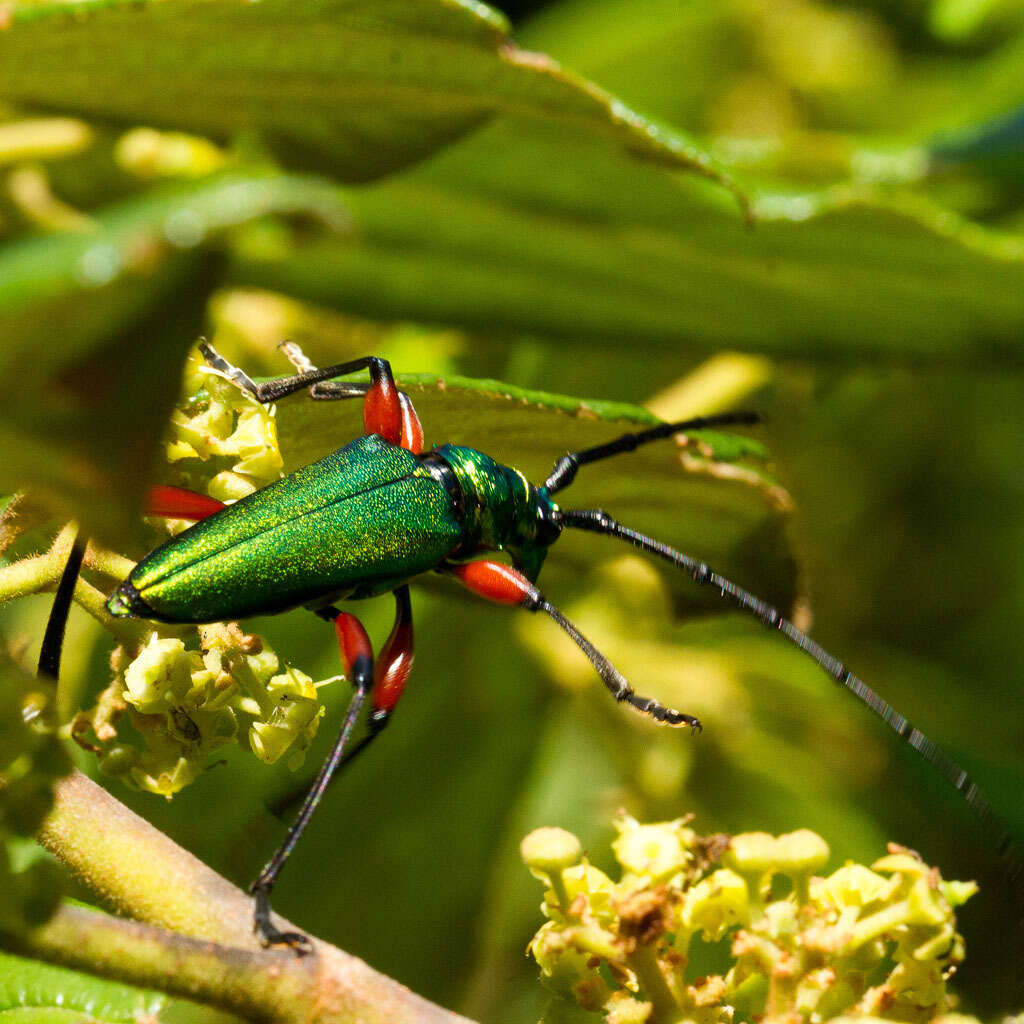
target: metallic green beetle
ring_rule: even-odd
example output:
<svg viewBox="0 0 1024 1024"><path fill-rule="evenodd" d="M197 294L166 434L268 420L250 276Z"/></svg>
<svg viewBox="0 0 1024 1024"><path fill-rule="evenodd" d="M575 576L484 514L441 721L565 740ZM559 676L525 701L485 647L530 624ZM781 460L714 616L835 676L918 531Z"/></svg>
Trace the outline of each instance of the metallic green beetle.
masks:
<svg viewBox="0 0 1024 1024"><path fill-rule="evenodd" d="M472 449L448 445L422 456L391 443L376 433L363 436L325 458L262 489L202 521L146 556L107 604L112 613L177 623L199 623L273 613L295 607L382 595L462 553L506 550L529 579L536 579L549 543L543 526L554 522L555 507L544 492L530 485L521 474Z"/></svg>
<svg viewBox="0 0 1024 1024"><path fill-rule="evenodd" d="M1010 842L977 788L954 762L841 664L774 609L696 560L626 527L601 510L566 510L553 503L551 496L570 485L580 467L684 430L757 422L754 414L727 414L656 426L559 458L543 486L533 485L519 472L474 449L450 444L422 452L422 430L410 400L396 388L388 362L373 356L317 370L293 345L285 349L301 372L259 385L204 344L207 363L260 402L272 402L302 390L323 399L362 398L365 435L330 455L228 506L177 488L156 488L151 510L155 514L200 520L146 556L106 602L110 613L181 624L231 620L303 606L335 624L345 671L355 690L338 736L284 841L253 884L256 928L265 944L286 944L302 954L310 948L301 933L280 931L272 921L268 894L338 767L359 753L384 727L399 700L412 665L413 641L408 582L429 571L448 572L481 597L548 614L585 653L614 697L665 724L701 729L698 719L636 693L617 669L547 600L535 584L547 551L567 526L616 537L675 566L786 637L868 705L961 791L982 820L1000 830L1004 849ZM335 602L387 594L395 594L397 620L376 659L364 628L355 616L336 607ZM73 553L56 599L40 659L40 670L56 676L63 622L79 563ZM345 750L365 700L372 700L367 735L356 747ZM368 369L369 385L332 379ZM487 557L505 551L513 565Z"/></svg>

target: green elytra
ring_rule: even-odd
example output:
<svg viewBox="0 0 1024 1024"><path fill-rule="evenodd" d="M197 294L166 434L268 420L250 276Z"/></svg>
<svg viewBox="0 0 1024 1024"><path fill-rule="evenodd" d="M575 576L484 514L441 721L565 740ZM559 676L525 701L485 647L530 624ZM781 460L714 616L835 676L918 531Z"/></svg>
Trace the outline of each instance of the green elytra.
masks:
<svg viewBox="0 0 1024 1024"><path fill-rule="evenodd" d="M172 623L199 623L235 619L382 595L449 560L466 559L482 551L506 551L528 579L535 581L555 532L541 528L557 510L543 488L533 487L520 472L468 447L446 445L423 457L370 433L207 518L148 554L107 602L108 611L119 616L136 615ZM441 477L445 468L451 472L458 494L457 502Z"/></svg>
<svg viewBox="0 0 1024 1024"><path fill-rule="evenodd" d="M208 363L261 403L308 389L313 398L363 398L367 436L239 501L210 514L145 557L106 602L111 614L185 623L241 618L305 605L335 624L346 672L355 691L333 748L306 797L287 837L253 884L256 928L265 944L287 944L302 954L311 948L303 934L278 930L271 918L269 891L335 773L380 733L398 702L412 663L412 625L408 581L430 570L449 572L479 596L549 615L587 656L613 696L660 722L700 729L698 720L636 693L617 669L546 599L535 584L548 549L567 526L623 540L679 569L795 644L878 715L946 778L963 796L997 842L1013 881L1024 875L1010 834L965 771L848 669L772 607L693 558L621 524L601 509L570 510L555 505L550 496L570 485L581 467L685 430L757 422L752 414L726 414L655 426L560 458L541 487L476 449L450 444L421 454L419 423L408 397L397 392L387 361L372 357L321 369L313 368L293 345L286 351L301 373L258 385L205 344L201 347ZM396 601L395 627L376 659L363 627L353 615L335 608L332 602L374 596L391 591ZM64 623L85 544L74 547L57 593L40 656L40 672L57 677ZM367 736L353 749L345 750L365 698L373 697ZM332 380L365 369L370 371L370 385ZM490 551L507 553L513 567L486 558Z"/></svg>

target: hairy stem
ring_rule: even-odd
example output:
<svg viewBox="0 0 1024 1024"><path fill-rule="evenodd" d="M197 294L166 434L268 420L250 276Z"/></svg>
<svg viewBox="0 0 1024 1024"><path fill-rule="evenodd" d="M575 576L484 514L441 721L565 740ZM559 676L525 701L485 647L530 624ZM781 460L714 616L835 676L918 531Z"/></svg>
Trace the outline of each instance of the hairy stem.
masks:
<svg viewBox="0 0 1024 1024"><path fill-rule="evenodd" d="M302 999L303 978L286 963L271 967L272 954L241 950L183 936L155 927L75 906L62 906L48 923L24 936L4 942L15 950L52 962L140 986L157 988L174 995L199 1001L261 1021L287 1020L292 1016L271 1004L266 987L266 975L273 974L275 991L281 1003Z"/></svg>
<svg viewBox="0 0 1024 1024"><path fill-rule="evenodd" d="M48 924L19 941L19 947L33 955L101 975L186 996L260 1021L386 1024L467 1024L463 1018L437 1007L329 944L314 940L314 954L300 959L292 951L260 949L252 931L252 900L123 805L81 773L74 772L57 784L55 805L37 837L109 905L136 920L130 921L66 907Z"/></svg>
<svg viewBox="0 0 1024 1024"><path fill-rule="evenodd" d="M0 569L0 602L52 590L56 587L68 559L76 534L76 527L68 524L56 537L49 551L44 554L24 558ZM118 642L129 646L136 645L151 627L145 623L114 618L105 609L106 595L80 577L76 582L74 600L112 634ZM123 579L135 564L117 553L89 544L83 564L90 569L117 580ZM17 515L8 515L11 506L0 519L0 544L3 539L5 526L13 536L17 523Z"/></svg>
<svg viewBox="0 0 1024 1024"><path fill-rule="evenodd" d="M0 569L0 602L41 592L55 587L67 560L78 529L72 523L60 530L47 554L24 558Z"/></svg>

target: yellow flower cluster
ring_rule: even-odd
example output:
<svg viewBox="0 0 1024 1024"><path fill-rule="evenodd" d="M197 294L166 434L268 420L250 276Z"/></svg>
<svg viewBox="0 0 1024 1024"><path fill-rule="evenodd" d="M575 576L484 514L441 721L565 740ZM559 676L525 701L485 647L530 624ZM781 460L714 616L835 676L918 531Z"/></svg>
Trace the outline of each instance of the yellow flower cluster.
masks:
<svg viewBox="0 0 1024 1024"><path fill-rule="evenodd" d="M215 624L199 628L199 649L187 649L179 629L156 627L134 657L121 648L114 656L115 677L92 710L78 715L72 725L72 737L99 755L101 769L135 786L169 798L193 781L205 768L213 751L245 735L254 755L269 764L289 753L288 767L299 768L324 712L313 680L299 670L284 665L261 638L246 634L234 624ZM279 479L283 466L272 409L254 401L210 368L196 350L188 360L185 373L185 398L173 415L165 453L184 485L228 503ZM192 521L167 521L171 533L186 529ZM125 739L124 722L133 724L138 738Z"/></svg>
<svg viewBox="0 0 1024 1024"><path fill-rule="evenodd" d="M165 447L167 460L184 475L184 484L225 502L234 501L278 479L282 474L283 463L278 443L273 407L258 403L210 368L196 349L190 356L185 367L185 393L192 396L172 413L169 438Z"/></svg>
<svg viewBox="0 0 1024 1024"><path fill-rule="evenodd" d="M948 1013L954 1004L946 983L965 953L952 911L977 890L974 883L947 882L913 852L894 845L870 868L850 863L822 878L830 850L823 839L807 829L776 837L763 833L700 837L682 820L646 825L622 815L613 849L623 872L617 883L588 862L576 837L558 828L539 829L524 838L520 851L529 869L546 886L542 908L547 919L529 946L550 989L615 1024L723 1024L743 1020L815 1023L842 1017L924 1022ZM691 979L688 973L693 941L712 943L730 940L732 963L727 971Z"/></svg>
<svg viewBox="0 0 1024 1024"><path fill-rule="evenodd" d="M287 753L289 768L299 768L324 712L314 682L298 669L281 665L277 656L260 638L243 633L236 624L215 624L199 628L201 650L188 650L180 639L162 637L155 631L141 651L116 677L91 711L76 716L71 733L82 745L98 752L100 769L140 788L170 797L194 780L206 767L212 752L241 736L247 736L251 751L265 763L274 763ZM121 724L125 713L142 740L141 745L128 741ZM97 746L84 737L90 729L99 742Z"/></svg>

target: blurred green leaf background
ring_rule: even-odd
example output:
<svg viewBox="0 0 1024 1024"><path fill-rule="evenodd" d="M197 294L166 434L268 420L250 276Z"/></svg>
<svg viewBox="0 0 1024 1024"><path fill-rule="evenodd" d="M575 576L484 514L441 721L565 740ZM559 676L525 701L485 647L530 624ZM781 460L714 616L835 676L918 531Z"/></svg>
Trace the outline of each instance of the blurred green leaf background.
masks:
<svg viewBox="0 0 1024 1024"><path fill-rule="evenodd" d="M766 416L754 448L711 460L671 447L589 468L564 504L599 505L710 562L814 625L811 633L968 769L1018 835L1024 835L1024 657L1019 622L1024 603L1024 4L1017 0L648 0L566 0L506 6L514 32L497 12L454 0L309 0L13 3L0 16L0 491L28 488L60 518L77 515L92 534L141 556L136 511L188 347L201 332L254 374L284 373L275 343L291 337L321 364L375 352L399 372L502 383L415 392L429 443L471 443L539 478L569 445L594 443L644 414L595 400L643 405L662 418L751 406ZM1011 1009L1022 963L1018 893L1009 893L995 851L960 798L863 708L776 636L719 609L623 548L583 535L564 538L543 577L549 593L636 683L705 720L701 737L652 727L618 708L550 624L476 603L438 582L415 594L417 662L409 693L387 734L330 795L275 893L280 912L430 997L481 1021L537 1021L546 998L523 951L539 920L535 888L516 856L519 837L542 823L570 828L604 864L618 806L645 820L696 811L701 831L815 828L842 858L873 859L890 839L918 849L948 877L978 878L982 891L959 915L969 951L958 981L967 1009L992 1017ZM286 828L268 809L298 781L238 750L171 803L115 787L115 794L240 885L249 882ZM333 637L317 619L299 612L252 626L314 678L338 671ZM358 411L280 406L284 450L298 462L352 438ZM64 692L91 693L108 680L106 637L79 611L69 626ZM43 595L0 610L0 630L15 659L32 666L49 602ZM392 612L387 599L365 608L372 637L382 640ZM80 985L47 971L40 991ZM305 770L331 740L325 726Z"/></svg>

